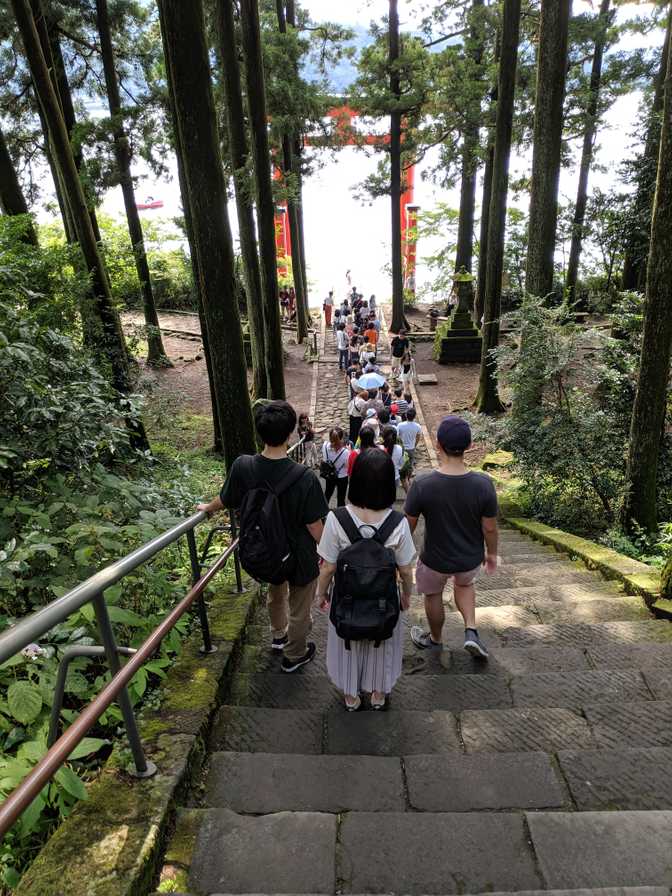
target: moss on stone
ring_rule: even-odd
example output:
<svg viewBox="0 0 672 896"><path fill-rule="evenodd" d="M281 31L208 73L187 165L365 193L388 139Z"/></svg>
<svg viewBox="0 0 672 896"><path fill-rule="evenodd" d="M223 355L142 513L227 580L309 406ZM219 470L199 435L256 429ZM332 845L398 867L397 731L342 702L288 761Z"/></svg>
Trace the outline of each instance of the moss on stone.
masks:
<svg viewBox="0 0 672 896"><path fill-rule="evenodd" d="M186 869L190 868L196 838L200 823L201 815L197 810L185 809L178 812L174 831L169 841L165 854L165 864L181 866Z"/></svg>
<svg viewBox="0 0 672 896"><path fill-rule="evenodd" d="M514 457L512 453L507 451L499 450L488 454L484 457L481 463L481 468L484 470L509 467L513 463Z"/></svg>
<svg viewBox="0 0 672 896"><path fill-rule="evenodd" d="M670 557L664 567L661 574L661 593L665 598L672 599L672 557Z"/></svg>

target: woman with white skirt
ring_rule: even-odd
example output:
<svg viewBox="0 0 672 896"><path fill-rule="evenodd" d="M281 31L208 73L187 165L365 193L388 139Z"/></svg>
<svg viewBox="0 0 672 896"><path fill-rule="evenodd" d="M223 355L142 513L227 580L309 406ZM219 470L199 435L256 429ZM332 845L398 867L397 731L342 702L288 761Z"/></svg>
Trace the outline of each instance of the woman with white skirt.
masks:
<svg viewBox="0 0 672 896"><path fill-rule="evenodd" d="M377 648L374 641L351 641L348 650L344 640L339 637L333 624L329 621L327 652L327 670L331 679L344 695L346 709L356 711L361 705L361 693L370 693L372 709L382 709L402 670L404 628L401 615L391 638L381 641ZM374 448L362 452L354 463L350 480L347 509L362 537L372 537L390 514L396 497L395 472L391 458L384 452ZM323 561L317 587L317 601L322 610L329 608L329 588L336 569L339 553L352 543L333 513L329 513L317 551ZM409 609L413 583L413 568L416 552L408 522L404 517L385 542L385 546L393 549L402 586L400 601L402 611Z"/></svg>

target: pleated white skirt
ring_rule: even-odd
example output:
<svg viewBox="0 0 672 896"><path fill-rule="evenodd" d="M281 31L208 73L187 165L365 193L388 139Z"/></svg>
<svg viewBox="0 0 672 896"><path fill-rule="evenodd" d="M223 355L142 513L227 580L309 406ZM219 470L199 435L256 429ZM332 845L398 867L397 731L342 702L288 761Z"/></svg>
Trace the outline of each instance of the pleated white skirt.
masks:
<svg viewBox="0 0 672 896"><path fill-rule="evenodd" d="M406 629L401 615L391 639L383 640L377 648L374 641L352 641L350 650L346 649L345 641L338 636L333 625L329 621L327 645L327 670L330 678L339 690L347 695L354 696L362 692L370 693L374 691L389 694L392 690L402 671L404 633Z"/></svg>

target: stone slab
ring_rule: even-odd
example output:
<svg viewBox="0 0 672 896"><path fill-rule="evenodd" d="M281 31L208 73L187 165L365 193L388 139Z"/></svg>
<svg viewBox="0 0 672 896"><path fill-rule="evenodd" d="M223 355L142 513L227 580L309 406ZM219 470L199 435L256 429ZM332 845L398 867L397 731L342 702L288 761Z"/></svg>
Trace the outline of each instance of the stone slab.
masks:
<svg viewBox="0 0 672 896"><path fill-rule="evenodd" d="M438 380L436 374L417 374L417 385L438 385Z"/></svg>
<svg viewBox="0 0 672 896"><path fill-rule="evenodd" d="M573 671L533 674L514 678L511 683L514 706L562 707L577 708L584 704L594 702L651 700L651 694L639 671L635 670L601 670L579 672Z"/></svg>
<svg viewBox="0 0 672 896"><path fill-rule="evenodd" d="M415 809L432 812L457 812L488 809L524 809L561 807L565 802L565 796L547 754L531 752L522 755L493 753L452 756L419 755L406 757L405 766L410 804Z"/></svg>
<svg viewBox="0 0 672 896"><path fill-rule="evenodd" d="M477 609L484 607L509 606L517 606L533 607L536 600L547 598L550 592L546 586L526 586L517 588L504 588L496 590L477 591ZM452 600L452 589L450 585L443 595Z"/></svg>
<svg viewBox="0 0 672 896"><path fill-rule="evenodd" d="M199 812L201 820L189 875L189 890L199 893L333 893L335 885L336 816L322 813L281 813L258 817L240 816L226 809L210 809Z"/></svg>
<svg viewBox="0 0 672 896"><path fill-rule="evenodd" d="M383 713L366 712L348 713L340 708L327 714L327 731L325 752L336 754L382 756L400 756L418 753L438 753L463 752L457 732L456 718L452 713L439 711L431 712L390 710Z"/></svg>
<svg viewBox="0 0 672 896"><path fill-rule="evenodd" d="M592 665L596 668L616 669L621 668L638 668L643 669L662 666L672 668L672 644L648 643L638 644L618 645L612 644L603 646L597 645L588 648L587 653Z"/></svg>
<svg viewBox="0 0 672 896"><path fill-rule="evenodd" d="M644 641L659 643L672 641L672 627L666 621L650 619L641 621L609 622L591 624L587 623L558 623L531 625L525 628L504 629L499 633L504 647L520 647L549 645L554 646L582 647L589 648L599 644L631 644Z"/></svg>
<svg viewBox="0 0 672 896"><path fill-rule="evenodd" d="M394 709L411 710L445 710L453 712L476 708L497 708L511 706L511 697L506 680L500 676L487 674L479 675L418 675L401 677L390 697L390 704Z"/></svg>
<svg viewBox="0 0 672 896"><path fill-rule="evenodd" d="M656 699L661 701L672 700L672 668L648 668L642 673L649 688Z"/></svg>
<svg viewBox="0 0 672 896"><path fill-rule="evenodd" d="M205 787L204 802L207 807L221 807L248 814L265 814L287 810L295 812L404 811L405 803L401 764L399 759L367 756L327 756L229 753L214 753L212 757Z"/></svg>
<svg viewBox="0 0 672 896"><path fill-rule="evenodd" d="M344 818L340 831L337 872L344 893L460 894L491 890L520 890L538 888L540 883L520 815L484 813L412 813L400 814L352 813Z"/></svg>
<svg viewBox="0 0 672 896"><path fill-rule="evenodd" d="M327 678L304 675L300 671L291 675L280 673L261 673L255 674L237 673L232 678L229 701L232 705L251 706L261 706L271 708L325 711L340 701L340 695Z"/></svg>
<svg viewBox="0 0 672 896"><path fill-rule="evenodd" d="M461 735L467 752L514 752L537 751L555 752L560 749L587 749L597 746L588 724L579 714L567 709L550 709L530 708L505 710L463 712L460 717Z"/></svg>
<svg viewBox="0 0 672 896"><path fill-rule="evenodd" d="M501 673L513 676L545 672L552 672L587 671L590 667L584 651L578 648L532 648L495 648L490 651L490 658L485 666L493 674ZM468 659L469 655L462 651L462 656Z"/></svg>
<svg viewBox="0 0 672 896"><path fill-rule="evenodd" d="M527 813L527 819L538 863L547 887L575 889L580 888L628 886L672 886L672 811L625 812L548 813Z"/></svg>
<svg viewBox="0 0 672 896"><path fill-rule="evenodd" d="M223 706L217 714L211 738L211 749L238 752L245 752L318 754L322 752L322 734L323 722L321 713L304 710L283 710L253 707Z"/></svg>
<svg viewBox="0 0 672 896"><path fill-rule="evenodd" d="M648 747L657 746L661 747L672 746L672 701L650 701L639 703L604 703L585 706L583 711L593 731L597 744L602 747Z"/></svg>
<svg viewBox="0 0 672 896"><path fill-rule="evenodd" d="M637 748L631 749L588 751L581 752L563 751L558 753L559 762L573 798L578 808L582 810L610 810L667 809L672 806L672 779L668 773L672 763L672 748Z"/></svg>
<svg viewBox="0 0 672 896"><path fill-rule="evenodd" d="M642 619L650 619L651 615L641 598L635 597L615 597L597 598L581 602L577 601L570 603L551 602L547 603L535 602L535 607L540 616L543 623L552 623L556 622L569 623L575 622L594 623L617 621L634 621Z"/></svg>

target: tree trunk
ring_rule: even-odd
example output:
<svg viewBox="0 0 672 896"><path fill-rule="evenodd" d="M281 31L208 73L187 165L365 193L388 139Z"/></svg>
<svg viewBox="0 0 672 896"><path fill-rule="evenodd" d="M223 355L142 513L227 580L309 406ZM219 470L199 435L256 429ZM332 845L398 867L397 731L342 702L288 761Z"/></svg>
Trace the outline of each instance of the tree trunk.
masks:
<svg viewBox="0 0 672 896"><path fill-rule="evenodd" d="M564 103L567 61L568 25L572 0L542 0L539 40L534 126L534 138L526 279L526 292L543 298L552 292L554 280L554 262Z"/></svg>
<svg viewBox="0 0 672 896"><path fill-rule="evenodd" d="M38 246L37 236L32 220L28 217L30 213L13 163L7 147L3 132L0 128L0 206L5 215L14 216L21 215L26 216L26 222L21 237L22 241L33 246Z"/></svg>
<svg viewBox="0 0 672 896"><path fill-rule="evenodd" d="M45 60L51 64L51 75L70 142L75 165L78 172L81 176L85 169L85 163L81 149L73 138L77 123L71 91L54 19L50 16L44 15L41 4L41 0L31 0L31 5ZM92 227L96 242L101 243L101 236L94 207L84 191Z"/></svg>
<svg viewBox="0 0 672 896"><path fill-rule="evenodd" d="M645 312L639 375L632 416L627 464L623 521L625 528L631 531L638 526L653 533L657 526L657 470L666 412L672 342L672 305L670 301L670 284L672 280L672 46L668 46L668 75L665 82L658 169L654 202L646 285Z"/></svg>
<svg viewBox="0 0 672 896"><path fill-rule="evenodd" d="M266 369L268 381L268 394L271 399L285 399L282 337L281 333L275 238L275 211L271 180L264 77L258 5L257 0L240 0L242 40L246 63L245 68L248 110L252 142L252 151L255 173L261 273L264 302Z"/></svg>
<svg viewBox="0 0 672 896"><path fill-rule="evenodd" d="M498 344L508 186L520 25L521 0L504 0L496 118L491 198L488 219L487 251L485 281L483 338L479 388L476 402L479 413L499 413L503 408L498 392L496 363L490 353Z"/></svg>
<svg viewBox="0 0 672 896"><path fill-rule="evenodd" d="M401 240L401 140L400 79L395 66L400 54L398 0L389 0L389 46L390 90L394 105L390 117L390 186L391 208L391 259L392 281L392 314L391 331L397 334L405 325Z"/></svg>
<svg viewBox="0 0 672 896"><path fill-rule="evenodd" d="M90 279L90 291L82 309L83 325L97 349L110 365L113 385L118 392L126 394L131 391L128 357L120 321L110 294L109 282L102 257L93 231L85 197L74 160L60 105L51 81L28 0L12 0L12 5L24 45L26 56L38 97L44 113L58 168L61 174L79 243ZM129 421L133 444L142 449L149 448L143 426Z"/></svg>
<svg viewBox="0 0 672 896"><path fill-rule="evenodd" d="M297 341L300 345L307 336L307 301L304 288L305 280L302 263L301 236L296 198L287 191L287 204L290 234L290 239L292 247L292 273L295 295L297 331ZM286 191L288 186L288 181L294 179L295 167L293 156L293 144L292 135L288 131L282 135L283 175L283 181ZM287 24L283 0L276 0L276 7L279 31L283 35L287 33ZM292 191L297 184L292 183Z"/></svg>
<svg viewBox="0 0 672 896"><path fill-rule="evenodd" d="M649 248L650 224L656 179L661 128L661 116L663 105L663 96L670 46L672 39L672 23L668 21L659 70L654 83L654 94L646 137L644 151L640 161L640 168L637 179L637 187L633 207L633 225L626 241L622 280L622 290L643 290L647 266L647 259Z"/></svg>
<svg viewBox="0 0 672 896"><path fill-rule="evenodd" d="M572 234L568 266L565 284L569 303L574 301L582 246L584 224L588 193L588 183L598 119L598 110L603 58L609 21L610 0L602 0L598 17L598 34L596 38L585 118L585 126L576 203L572 226Z"/></svg>
<svg viewBox="0 0 672 896"><path fill-rule="evenodd" d="M217 0L216 8L219 56L225 93L230 156L232 164L241 251L245 278L248 322L251 342L253 373L253 394L255 399L268 397L268 387L266 366L264 308L261 277L253 211L253 181L248 168L248 143L240 79L238 46L236 42L233 0Z"/></svg>
<svg viewBox="0 0 672 896"><path fill-rule="evenodd" d="M147 363L151 366L172 366L165 353L154 298L142 227L136 202L131 171L131 159L129 142L124 130L122 108L114 56L107 4L107 0L96 0L97 27L100 39L102 60L113 133L115 155L124 202L128 228L143 299L143 307L148 347Z"/></svg>
<svg viewBox="0 0 672 896"><path fill-rule="evenodd" d="M304 288L305 307L306 319L310 322L308 285L303 212L303 201L302 144L298 135L294 135L293 152L293 169L296 185L296 206L298 229L298 243L301 259L301 266ZM286 22L289 27L296 28L296 8L294 0L286 0ZM299 72L295 69L295 75L299 79Z"/></svg>
<svg viewBox="0 0 672 896"><path fill-rule="evenodd" d="M461 166L461 187L455 269L458 273L463 268L471 274L473 263L473 245L476 191L478 164L478 153L480 137L481 93L474 90L467 109L463 138ZM476 76L482 61L483 52L482 23L477 20L483 10L483 0L472 0L468 55L474 67L473 78L470 90L480 83L480 76Z"/></svg>
<svg viewBox="0 0 672 896"><path fill-rule="evenodd" d="M219 143L201 1L163 0L159 3L160 21L170 69L173 93L174 129L179 135L178 150L181 154L187 192L184 203L189 205L198 262L199 279L211 359L216 401L227 468L241 454L255 452L255 441L240 321L236 297L233 247L227 212L227 195ZM224 426L224 420L233 422L231 426Z"/></svg>

